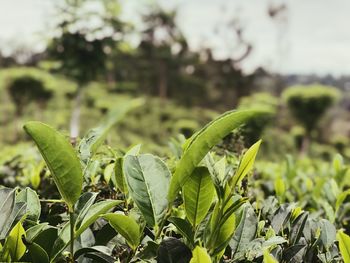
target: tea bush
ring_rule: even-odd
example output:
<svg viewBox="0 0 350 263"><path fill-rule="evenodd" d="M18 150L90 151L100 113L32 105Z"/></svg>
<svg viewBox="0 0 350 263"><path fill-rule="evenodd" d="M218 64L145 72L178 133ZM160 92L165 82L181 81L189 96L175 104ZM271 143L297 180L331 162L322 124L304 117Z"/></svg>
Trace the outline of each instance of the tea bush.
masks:
<svg viewBox="0 0 350 263"><path fill-rule="evenodd" d="M277 163L257 162L257 169L254 173L253 166L261 144L260 140L238 155L225 151L219 151L213 147L232 131L240 127L249 120L265 113L260 110L247 110L227 112L205 126L188 139L180 137L171 141L171 148L174 154L165 158L142 152L140 144L125 150L112 148L103 144L112 126L134 107L138 106L139 101L131 101L112 113L96 128L89 131L74 148L65 135L40 122L27 122L23 128L36 145L44 161L37 159L34 153L32 161L4 159L3 167L11 166L15 173L27 168L27 173L15 174L28 179L22 181L22 187L0 189L0 219L1 261L52 262L257 262L348 262L350 241L347 214L349 203L347 199L349 194L348 185L349 170L339 155L335 157L332 165L309 160L296 162L290 157L282 164ZM36 188L39 194L30 188L26 184Z"/></svg>

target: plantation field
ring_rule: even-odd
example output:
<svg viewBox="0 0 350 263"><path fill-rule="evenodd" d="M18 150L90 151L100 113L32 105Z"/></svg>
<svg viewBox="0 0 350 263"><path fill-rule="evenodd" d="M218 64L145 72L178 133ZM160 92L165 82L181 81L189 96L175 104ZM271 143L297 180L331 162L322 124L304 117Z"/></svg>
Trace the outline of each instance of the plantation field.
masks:
<svg viewBox="0 0 350 263"><path fill-rule="evenodd" d="M160 144L156 137L146 152L142 143L134 145L129 141L119 144L112 136L119 131L115 128L145 106L143 100L123 98L122 102L111 108L97 127L90 130L72 146L67 135L41 122L21 120L24 124L24 130L30 140L14 146L4 145L1 155L1 236L4 241L1 250L1 261L55 262L247 262L348 262L350 238L347 234L349 217L349 168L342 155L329 153L327 158L314 152L314 158L307 157L304 152L284 155L269 154L271 145L264 149L264 141L256 140L247 149L245 145L263 133L252 134L250 130L271 115L271 107L250 107L224 113L198 130L199 122L193 119L189 132L197 131L187 139L182 135L169 140L169 145ZM266 144L274 144L266 139ZM20 131L18 136L25 136Z"/></svg>
<svg viewBox="0 0 350 263"><path fill-rule="evenodd" d="M309 263L350 263L350 81L346 51L350 37L346 34L349 17L343 0L310 4L302 1L232 1L218 0L160 1L75 0L47 1L26 0L22 1L0 1L1 20L0 27L0 262L69 263ZM31 25L43 26L40 34L28 34ZM6 32L15 34L14 39L6 39ZM41 10L46 20L39 20Z"/></svg>

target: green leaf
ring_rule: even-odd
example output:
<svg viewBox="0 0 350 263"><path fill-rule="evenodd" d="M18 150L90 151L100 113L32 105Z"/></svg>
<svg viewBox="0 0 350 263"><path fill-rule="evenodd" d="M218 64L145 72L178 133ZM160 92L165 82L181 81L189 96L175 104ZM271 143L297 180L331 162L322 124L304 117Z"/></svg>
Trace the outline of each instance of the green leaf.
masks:
<svg viewBox="0 0 350 263"><path fill-rule="evenodd" d="M43 223L33 226L26 230L26 240L30 242L34 242L32 241L43 231L49 227L48 224L49 223Z"/></svg>
<svg viewBox="0 0 350 263"><path fill-rule="evenodd" d="M236 228L236 217L233 212L224 219L222 215L219 214L220 203L218 202L213 211L210 222L211 228L212 229L211 236L212 241L209 245L210 247L210 251L211 255L216 255L221 253L225 249L232 237ZM226 212L233 204L232 198L225 207L224 212Z"/></svg>
<svg viewBox="0 0 350 263"><path fill-rule="evenodd" d="M165 215L168 203L167 200L167 194L171 175L165 163L159 158L149 154L142 154L137 156L125 156L123 164L123 169L128 187L130 195L143 215L148 225L153 227L158 225L163 219Z"/></svg>
<svg viewBox="0 0 350 263"><path fill-rule="evenodd" d="M120 157L116 159L115 165L114 176L114 180L112 177L112 181L113 181L115 186L124 194L126 195L128 192L127 185L125 179L125 177L123 171L123 159L124 158Z"/></svg>
<svg viewBox="0 0 350 263"><path fill-rule="evenodd" d="M107 183L108 184L111 178L114 171L114 168L115 164L113 163L111 163L107 165L104 170L104 178Z"/></svg>
<svg viewBox="0 0 350 263"><path fill-rule="evenodd" d="M242 248L243 248L254 239L257 231L258 220L255 213L254 209L249 205L245 205L242 212L239 223L236 229L232 238L229 243L232 250L233 255L234 254L238 251L242 250Z"/></svg>
<svg viewBox="0 0 350 263"><path fill-rule="evenodd" d="M191 251L184 243L177 239L172 237L170 238L166 238L162 240L159 247L157 257L157 262L168 263L185 263L189 262L192 257L192 255Z"/></svg>
<svg viewBox="0 0 350 263"><path fill-rule="evenodd" d="M86 164L90 158L95 154L99 146L102 144L111 128L118 122L123 119L126 113L131 110L142 105L144 100L139 99L135 99L130 101L124 101L123 103L119 103L117 107L111 110L103 121L100 126L97 127L90 130L87 134L81 141L79 147L79 151L81 159Z"/></svg>
<svg viewBox="0 0 350 263"><path fill-rule="evenodd" d="M210 256L208 254L206 249L198 246L192 251L192 260L191 258L190 263L210 263L212 262Z"/></svg>
<svg viewBox="0 0 350 263"><path fill-rule="evenodd" d="M16 189L2 188L0 191L0 240L5 239L12 227L23 217L25 213L26 205L24 202L16 202Z"/></svg>
<svg viewBox="0 0 350 263"><path fill-rule="evenodd" d="M104 214L114 207L122 202L123 201L117 200L105 200L107 201L102 201L95 204L90 207L80 224L79 223L76 225L80 225L78 229L76 230L75 237L77 237L83 232L93 223L103 214Z"/></svg>
<svg viewBox="0 0 350 263"><path fill-rule="evenodd" d="M193 232L191 224L186 220L181 218L176 217L172 217L168 219L169 223L170 221L182 235L182 236L186 238L188 242L192 245L194 244L194 232Z"/></svg>
<svg viewBox="0 0 350 263"><path fill-rule="evenodd" d="M70 224L71 223L67 222L66 223L59 232L58 235L58 236L53 245L52 250L50 256L50 262L55 262L57 257L60 256L64 249L68 246L70 239Z"/></svg>
<svg viewBox="0 0 350 263"><path fill-rule="evenodd" d="M237 169L236 172L232 178L230 184L232 187L236 186L239 182L241 182L244 177L252 170L254 162L260 146L261 142L261 140L260 140L254 144L247 150L243 156Z"/></svg>
<svg viewBox="0 0 350 263"><path fill-rule="evenodd" d="M26 211L27 215L26 219L28 219L35 222L39 219L41 211L41 205L38 197L36 192L31 189L27 187L19 193L16 197L16 202L25 202L26 204Z"/></svg>
<svg viewBox="0 0 350 263"><path fill-rule="evenodd" d="M127 243L132 249L135 252L140 242L140 238L141 234L140 231L140 227L136 221L133 218L120 214L109 213L102 216L104 219L108 220L110 224L120 235L124 237Z"/></svg>
<svg viewBox="0 0 350 263"><path fill-rule="evenodd" d="M208 169L205 167L197 167L193 172L189 180L184 184L183 189L183 196L185 209L187 218L193 226L194 228L204 219L208 212L212 203L215 191L215 188L212 182Z"/></svg>
<svg viewBox="0 0 350 263"><path fill-rule="evenodd" d="M187 143L183 154L176 167L175 172L171 180L168 196L169 203L174 201L178 192L184 184L191 176L193 171L200 161L202 160L212 147L218 143L233 130L245 123L246 121L260 113L259 111L248 110L246 111L231 111L227 112L208 124L202 129L190 138Z"/></svg>
<svg viewBox="0 0 350 263"><path fill-rule="evenodd" d="M94 246L92 247L84 247L78 250L74 253L74 259L77 260L78 260L79 257L83 256L83 257L87 254L91 253L100 254L100 258L95 262L115 262L114 258L111 257L112 250L109 248L105 246ZM108 260L105 259L109 258L108 259Z"/></svg>
<svg viewBox="0 0 350 263"><path fill-rule="evenodd" d="M327 252L333 244L336 239L336 229L334 225L327 220L325 219L321 219L320 222L320 228L321 232L320 237L319 237L322 242L323 246L326 248Z"/></svg>
<svg viewBox="0 0 350 263"><path fill-rule="evenodd" d="M278 261L270 254L268 250L264 250L263 255L263 262L266 263L278 263Z"/></svg>
<svg viewBox="0 0 350 263"><path fill-rule="evenodd" d="M91 207L95 201L98 194L98 193L87 192L82 195L76 203L74 209L75 214L77 214L77 217L75 221L75 229L79 228L82 221Z"/></svg>
<svg viewBox="0 0 350 263"><path fill-rule="evenodd" d="M11 260L11 262L19 261L24 254L26 250L26 247L22 240L22 236L26 237L25 236L25 231L22 225L21 221L19 221L14 227L9 234L9 235L6 239L3 249L5 251L7 251L9 256Z"/></svg>
<svg viewBox="0 0 350 263"><path fill-rule="evenodd" d="M62 197L67 204L70 211L73 211L73 206L78 199L82 190L83 176L79 160L72 145L68 142L64 136L49 126L39 122L29 122L24 125L25 131L29 134L36 144L48 167L52 175L56 185Z"/></svg>
<svg viewBox="0 0 350 263"><path fill-rule="evenodd" d="M303 231L305 227L306 222L308 218L308 212L303 212L305 213L301 213L292 223L292 225L290 233L290 243L293 245L297 244L299 240L302 236Z"/></svg>
<svg viewBox="0 0 350 263"><path fill-rule="evenodd" d="M28 245L28 250L32 260L32 262L49 263L49 259L48 255L44 249L42 247L35 243L32 243Z"/></svg>
<svg viewBox="0 0 350 263"><path fill-rule="evenodd" d="M348 195L350 195L350 189L346 190L340 193L337 198L336 200L336 204L335 208L337 212L338 211L340 207L343 203Z"/></svg>
<svg viewBox="0 0 350 263"><path fill-rule="evenodd" d="M339 242L339 246L340 252L344 261L344 263L350 263L350 236L346 234L341 230L339 230L336 237L338 242Z"/></svg>

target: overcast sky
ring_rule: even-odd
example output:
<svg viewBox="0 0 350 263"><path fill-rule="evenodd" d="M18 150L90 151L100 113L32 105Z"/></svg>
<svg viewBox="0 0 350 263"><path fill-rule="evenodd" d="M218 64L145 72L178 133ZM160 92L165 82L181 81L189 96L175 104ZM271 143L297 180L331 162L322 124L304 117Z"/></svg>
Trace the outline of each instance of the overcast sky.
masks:
<svg viewBox="0 0 350 263"><path fill-rule="evenodd" d="M285 18L274 22L267 14L267 8L270 3L279 3L283 1L255 0L159 0L160 4L166 8L178 6L178 23L183 32L187 37L193 50L200 47L214 47L216 56L223 57L228 55L235 56L234 39L229 32L222 29L227 22L233 18L238 18L244 29L244 36L246 40L252 43L254 48L252 53L242 66L248 72L259 66L263 66L273 71L288 73L350 74L350 0L294 0L284 1L288 7ZM53 0L0 0L0 46L4 48L13 46L13 43L28 45L38 48L43 48L50 26L50 21L53 15ZM130 0L124 0L126 3L124 16L133 21L142 8L141 0ZM218 25L221 31L218 35L214 33ZM152 0L142 0L144 3Z"/></svg>

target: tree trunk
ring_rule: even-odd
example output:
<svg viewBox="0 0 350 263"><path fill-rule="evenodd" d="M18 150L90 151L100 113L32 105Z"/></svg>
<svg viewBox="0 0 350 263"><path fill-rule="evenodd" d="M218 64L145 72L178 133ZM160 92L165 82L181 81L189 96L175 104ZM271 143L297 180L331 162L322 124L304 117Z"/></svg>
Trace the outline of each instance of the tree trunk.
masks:
<svg viewBox="0 0 350 263"><path fill-rule="evenodd" d="M302 145L301 144L300 154L301 156L305 156L308 153L310 145L310 134L305 134L303 138Z"/></svg>
<svg viewBox="0 0 350 263"><path fill-rule="evenodd" d="M80 126L80 122L81 106L83 98L83 90L82 88L78 88L78 90L73 102L74 104L70 122L70 136L71 142L74 146L76 143L76 141L79 135Z"/></svg>
<svg viewBox="0 0 350 263"><path fill-rule="evenodd" d="M167 98L167 88L168 90L167 83L167 74L166 65L162 59L159 63L158 73L159 75L159 96L161 100L161 101L165 101Z"/></svg>

